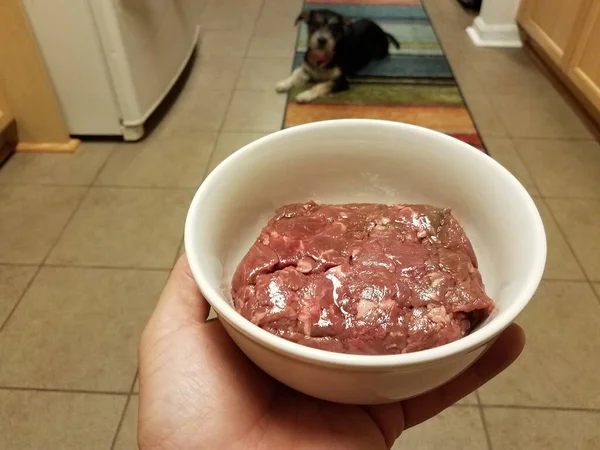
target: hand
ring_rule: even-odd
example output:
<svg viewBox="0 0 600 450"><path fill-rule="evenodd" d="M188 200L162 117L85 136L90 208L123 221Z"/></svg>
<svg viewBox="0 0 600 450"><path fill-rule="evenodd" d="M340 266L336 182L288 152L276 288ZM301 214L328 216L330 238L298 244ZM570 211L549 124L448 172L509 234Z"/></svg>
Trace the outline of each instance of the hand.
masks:
<svg viewBox="0 0 600 450"><path fill-rule="evenodd" d="M389 449L403 431L432 417L481 386L510 365L522 351L525 338L521 328L513 324L500 336L487 353L465 372L447 384L429 393L401 402L378 406L350 406L331 403L308 397L282 385L264 373L250 362L229 338L218 320L207 321L209 306L202 296L190 272L185 254L175 266L158 304L142 335L139 351L140 379L138 440L140 450L157 449L181 450L214 449L232 450L271 449L318 450Z"/></svg>

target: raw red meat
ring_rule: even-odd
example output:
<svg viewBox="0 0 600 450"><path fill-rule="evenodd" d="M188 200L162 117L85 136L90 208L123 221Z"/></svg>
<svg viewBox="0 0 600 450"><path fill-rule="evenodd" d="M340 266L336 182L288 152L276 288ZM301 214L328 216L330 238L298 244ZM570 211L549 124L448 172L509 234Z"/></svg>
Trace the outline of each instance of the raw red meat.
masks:
<svg viewBox="0 0 600 450"><path fill-rule="evenodd" d="M274 334L304 345L337 352L363 354L390 354L412 352L435 347L461 338L493 310L493 301L486 295L473 249L466 235L449 210L425 205L388 205L372 204L320 205L310 202L305 204L293 204L282 207L270 221L238 267L232 281L232 294L237 311L253 323Z"/></svg>

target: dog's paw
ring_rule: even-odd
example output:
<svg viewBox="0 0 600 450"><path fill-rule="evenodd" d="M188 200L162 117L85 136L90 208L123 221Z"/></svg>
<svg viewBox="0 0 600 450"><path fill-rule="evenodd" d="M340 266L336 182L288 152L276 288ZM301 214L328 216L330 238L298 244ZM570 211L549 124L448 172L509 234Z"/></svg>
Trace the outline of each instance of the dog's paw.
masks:
<svg viewBox="0 0 600 450"><path fill-rule="evenodd" d="M277 93L283 93L287 92L291 89L291 85L290 87L289 84L284 81L277 83L276 87L275 88Z"/></svg>
<svg viewBox="0 0 600 450"><path fill-rule="evenodd" d="M316 98L314 94L314 93L309 90L299 93L295 98L296 102L299 103L307 103L312 102Z"/></svg>

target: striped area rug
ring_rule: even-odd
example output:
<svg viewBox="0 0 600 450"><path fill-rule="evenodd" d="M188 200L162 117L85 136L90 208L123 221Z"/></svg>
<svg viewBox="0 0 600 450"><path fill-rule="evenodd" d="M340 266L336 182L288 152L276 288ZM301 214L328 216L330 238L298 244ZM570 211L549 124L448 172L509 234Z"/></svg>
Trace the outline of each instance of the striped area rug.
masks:
<svg viewBox="0 0 600 450"><path fill-rule="evenodd" d="M304 8L308 10L326 8L351 18L371 18L385 30L396 37L401 44L400 51L390 46L391 56L385 60L374 62L350 82L352 87L348 91L329 95L310 104L298 104L293 101L295 95L306 87L297 88L289 94L284 127L325 120L348 118L365 118L398 121L430 128L451 135L485 151L483 144L474 124L424 8L419 0L306 0ZM294 63L294 68L302 63L307 46L307 30L303 24L299 30Z"/></svg>

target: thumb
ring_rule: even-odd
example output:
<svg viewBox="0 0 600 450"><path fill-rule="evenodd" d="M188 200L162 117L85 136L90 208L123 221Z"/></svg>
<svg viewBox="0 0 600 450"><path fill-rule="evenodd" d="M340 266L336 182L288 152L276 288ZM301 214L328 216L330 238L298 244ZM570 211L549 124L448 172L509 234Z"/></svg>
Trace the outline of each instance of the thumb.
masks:
<svg viewBox="0 0 600 450"><path fill-rule="evenodd" d="M186 255L183 254L174 267L164 288L157 305L148 323L148 327L157 327L163 332L168 333L184 326L202 323L206 321L210 310L210 306L206 301L200 291L196 282L191 273Z"/></svg>

